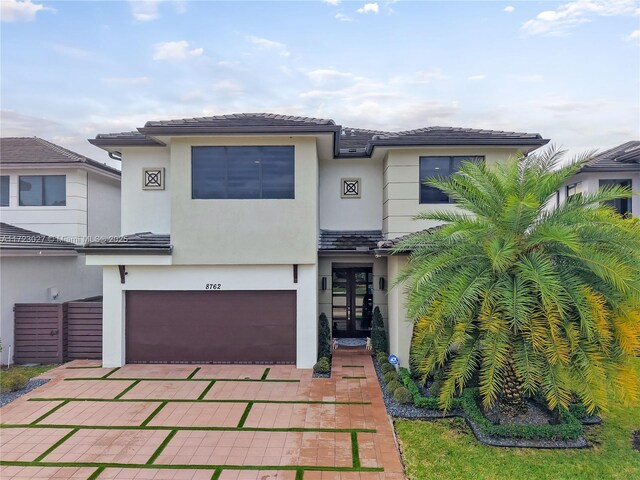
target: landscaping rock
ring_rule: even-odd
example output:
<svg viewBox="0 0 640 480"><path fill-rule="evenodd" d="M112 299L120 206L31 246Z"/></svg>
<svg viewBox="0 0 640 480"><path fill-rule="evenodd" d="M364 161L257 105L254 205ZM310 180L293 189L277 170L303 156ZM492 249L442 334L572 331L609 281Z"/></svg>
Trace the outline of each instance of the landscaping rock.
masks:
<svg viewBox="0 0 640 480"><path fill-rule="evenodd" d="M16 391L11 392L7 392L0 394L0 407L12 402L21 396L43 385L49 381L49 379L31 379L24 388Z"/></svg>
<svg viewBox="0 0 640 480"><path fill-rule="evenodd" d="M632 437L632 442L633 448L639 451L640 451L640 430L633 432Z"/></svg>

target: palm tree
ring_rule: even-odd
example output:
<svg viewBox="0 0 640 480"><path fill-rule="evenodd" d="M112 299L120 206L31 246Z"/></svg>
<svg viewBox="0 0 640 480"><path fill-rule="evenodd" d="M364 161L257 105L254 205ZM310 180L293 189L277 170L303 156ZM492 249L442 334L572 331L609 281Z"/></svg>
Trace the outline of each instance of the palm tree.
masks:
<svg viewBox="0 0 640 480"><path fill-rule="evenodd" d="M637 396L637 379L631 360L640 353L640 223L617 216L604 202L632 195L630 190L618 187L576 195L560 206L553 205L556 193L580 168L589 157L583 156L561 166L564 153L552 148L545 152L528 156L519 155L500 166L491 167L483 163L465 163L451 178L431 179L426 183L447 193L462 210L457 212L439 211L417 215L418 219L444 222L440 229L415 233L396 247L396 253L411 251L408 265L396 282L406 285L408 316L415 322L410 361L423 380L442 369L444 378L438 398L443 409L451 408L452 400L477 374L483 406L508 403L517 408L523 397L541 393L551 409L566 408L575 395L590 412L605 408L613 390L630 399Z"/></svg>

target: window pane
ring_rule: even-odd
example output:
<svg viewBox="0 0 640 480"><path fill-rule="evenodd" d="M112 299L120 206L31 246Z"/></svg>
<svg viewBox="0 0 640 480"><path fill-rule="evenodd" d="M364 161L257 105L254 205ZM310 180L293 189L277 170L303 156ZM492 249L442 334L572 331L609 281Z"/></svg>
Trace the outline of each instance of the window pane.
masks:
<svg viewBox="0 0 640 480"><path fill-rule="evenodd" d="M192 152L192 198L197 199L201 199L226 198L226 151L225 147L193 147Z"/></svg>
<svg viewBox="0 0 640 480"><path fill-rule="evenodd" d="M44 205L51 206L66 206L66 177L62 175L43 176L44 184Z"/></svg>
<svg viewBox="0 0 640 480"><path fill-rule="evenodd" d="M439 189L425 185L424 181L434 177L445 177L450 175L450 157L420 157L420 203L449 203L449 197Z"/></svg>
<svg viewBox="0 0 640 480"><path fill-rule="evenodd" d="M0 176L0 206L9 206L9 202L10 176Z"/></svg>
<svg viewBox="0 0 640 480"><path fill-rule="evenodd" d="M286 146L281 147L262 147L262 198L269 199L293 199L295 196L294 187L295 183L294 176L294 147Z"/></svg>
<svg viewBox="0 0 640 480"><path fill-rule="evenodd" d="M611 206L621 215L626 215L632 213L631 206L631 198L621 198L611 201L606 202L604 203ZM600 188L604 187L617 186L631 188L632 183L630 179L625 179L623 180L600 180L599 183Z"/></svg>
<svg viewBox="0 0 640 480"><path fill-rule="evenodd" d="M43 176L19 176L19 206L43 206Z"/></svg>
<svg viewBox="0 0 640 480"><path fill-rule="evenodd" d="M259 149L252 147L227 147L227 198L234 199L255 199L260 198L260 165L261 161Z"/></svg>

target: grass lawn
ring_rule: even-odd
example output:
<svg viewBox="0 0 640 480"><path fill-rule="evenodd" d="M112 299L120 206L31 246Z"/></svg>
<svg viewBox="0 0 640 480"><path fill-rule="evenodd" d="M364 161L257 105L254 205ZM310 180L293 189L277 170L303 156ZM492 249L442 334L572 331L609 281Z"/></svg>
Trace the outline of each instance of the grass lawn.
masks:
<svg viewBox="0 0 640 480"><path fill-rule="evenodd" d="M626 407L618 403L611 405L609 411L601 414L604 423L600 426L587 427L586 435L593 448L579 450L542 450L490 447L479 443L463 419L458 418L445 420L423 421L396 420L396 430L401 446L408 480L441 479L479 479L521 479L586 480L625 479L640 478L640 452L633 450L631 443L632 431L640 429L640 400ZM636 364L640 372L640 358Z"/></svg>
<svg viewBox="0 0 640 480"><path fill-rule="evenodd" d="M53 364L45 364L47 365L27 366L12 366L7 369L3 368L0 372L0 391L4 392L11 391L10 385L14 377L18 375L27 379L27 380L37 376L59 365Z"/></svg>

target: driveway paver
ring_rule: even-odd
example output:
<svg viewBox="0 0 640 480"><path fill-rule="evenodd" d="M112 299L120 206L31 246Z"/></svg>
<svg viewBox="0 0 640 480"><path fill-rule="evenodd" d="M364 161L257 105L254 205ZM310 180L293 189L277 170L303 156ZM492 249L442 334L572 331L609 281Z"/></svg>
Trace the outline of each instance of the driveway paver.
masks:
<svg viewBox="0 0 640 480"><path fill-rule="evenodd" d="M73 362L46 373L51 381L0 410L2 429L0 433L0 479L38 479L43 478L161 480L165 479L220 480L402 480L404 475L391 424L387 416L371 357L337 350L334 354L331 379L311 379L311 372L286 365L128 365L119 369L101 368L98 362Z"/></svg>

